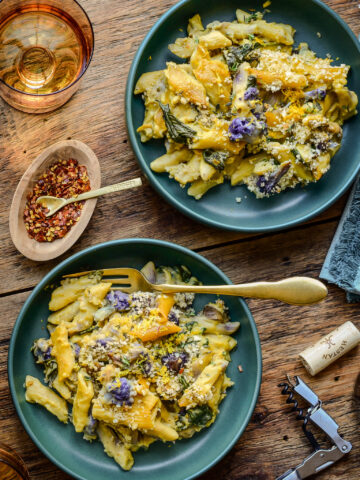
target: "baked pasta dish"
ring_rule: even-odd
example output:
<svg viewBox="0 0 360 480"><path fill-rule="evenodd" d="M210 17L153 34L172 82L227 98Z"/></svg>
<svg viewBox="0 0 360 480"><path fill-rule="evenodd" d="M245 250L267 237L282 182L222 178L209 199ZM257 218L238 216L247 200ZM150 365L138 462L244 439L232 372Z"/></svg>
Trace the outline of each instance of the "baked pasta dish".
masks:
<svg viewBox="0 0 360 480"><path fill-rule="evenodd" d="M238 343L231 336L239 327L239 322L231 322L224 302L220 299L208 304L197 314L193 309L194 294L169 295L140 291L130 294L111 289L111 284L101 280L101 271L81 277L65 279L52 293L49 308L51 313L48 319L49 338L40 338L35 341L32 349L37 363L43 368L45 385L36 378L27 375L25 383L27 401L41 405L64 423L72 422L76 432L81 433L86 441L101 440L106 453L125 470L130 470L134 462L132 453L158 440L169 442L191 437L197 432L213 423L218 413L219 404L226 395L226 389L234 384L225 373L230 360L229 353ZM156 269L150 261L142 270L151 281L158 283L199 284L184 265L179 268L161 267Z"/></svg>
<svg viewBox="0 0 360 480"><path fill-rule="evenodd" d="M199 14L190 19L187 30L188 36L179 38L169 46L170 51L184 62L169 61L164 70L145 73L138 80L134 94L141 94L145 104L145 118L138 130L142 142L161 138L165 140L166 153L152 162L151 167L154 172L165 172L183 187L189 184L187 193L198 200L210 189L229 179L232 186L243 184L259 198L278 193L285 189L318 181L330 167L330 160L341 146L343 122L355 115L358 101L356 94L346 87L350 66L342 64L334 67L331 57L318 58L306 43L294 44L295 29L289 25L265 22L261 13L248 13L237 9L235 22L215 21L204 27Z"/></svg>

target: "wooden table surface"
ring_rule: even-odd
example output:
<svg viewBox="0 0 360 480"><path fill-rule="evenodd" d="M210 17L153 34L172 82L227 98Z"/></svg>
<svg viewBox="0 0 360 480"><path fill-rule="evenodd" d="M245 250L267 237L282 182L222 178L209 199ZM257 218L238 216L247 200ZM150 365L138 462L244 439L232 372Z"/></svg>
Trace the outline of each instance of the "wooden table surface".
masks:
<svg viewBox="0 0 360 480"><path fill-rule="evenodd" d="M48 145L64 139L78 139L88 144L97 154L101 162L103 186L141 175L127 139L124 112L124 94L127 75L134 54L147 31L164 12L174 4L175 0L80 0L95 26L96 48L92 64L79 91L67 105L52 113L38 116L21 113L0 102L0 218L0 297L0 440L15 448L24 459L34 480L66 480L71 478L51 464L30 440L17 417L10 395L7 380L7 352L12 329L20 309L32 289L44 275L60 261L78 251L100 242L127 237L150 237L177 242L198 252L216 264L235 282L280 278L292 275L318 276L345 202L344 197L322 215L305 224L280 233L249 235L221 231L203 226L185 217L168 205L146 184L144 188L130 191L118 202L111 196L100 198L94 215L86 231L73 248L60 258L43 264L30 261L17 252L11 241L8 226L9 205L19 179L35 157ZM355 379L360 370L359 347L314 378L308 376L298 360L298 352L335 327L349 319L360 326L358 318L359 306L346 304L344 292L330 285L328 298L320 304L309 307L287 306L275 301L248 301L258 327L263 349L263 378L260 397L250 424L237 444L225 458L201 478L209 480L272 480L305 458L310 452L310 448L302 434L301 425L289 410L277 386L286 373L299 374L314 387L330 413L341 426L340 433L353 444L353 451L343 460L318 476L319 480L354 480L360 478L360 403L355 400L353 394ZM360 11L356 0L327 0L328 4L346 20L356 34L360 34Z"/></svg>

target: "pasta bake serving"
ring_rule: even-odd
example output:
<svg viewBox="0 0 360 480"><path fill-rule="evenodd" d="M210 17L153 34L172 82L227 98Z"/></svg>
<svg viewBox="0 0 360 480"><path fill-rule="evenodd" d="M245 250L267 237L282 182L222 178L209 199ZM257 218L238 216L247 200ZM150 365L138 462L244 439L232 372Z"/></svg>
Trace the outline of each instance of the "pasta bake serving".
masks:
<svg viewBox="0 0 360 480"><path fill-rule="evenodd" d="M198 14L189 20L187 37L178 38L168 49L186 63L167 62L165 70L145 73L138 79L134 94L142 94L145 105L145 118L138 130L142 143L154 139L165 139L166 153L150 163L153 171L167 173L183 187L190 183L187 194L199 200L208 190L228 180L232 186L243 184L259 198L271 196L285 189L318 181L330 167L330 161L340 147L342 139L342 124L356 113L357 95L346 87L350 66L342 64L336 67L329 55L319 59L306 43L294 44L295 29L290 25L266 22L261 13L248 13L237 9L235 22L215 21L204 27Z"/></svg>
<svg viewBox="0 0 360 480"><path fill-rule="evenodd" d="M208 304L197 314L193 309L194 294L182 294L166 295L153 292L137 292L130 294L111 289L111 284L102 280L100 271L83 277L65 279L52 293L49 309L48 328L51 337L36 339L32 349L37 363L43 367L46 386L36 378L28 375L25 382L27 401L40 404L64 423L72 422L76 431L89 441L100 439L106 452L125 470L130 470L134 462L132 453L158 440L169 442L191 437L197 432L213 423L218 413L219 404L226 395L226 389L234 384L225 373L230 360L230 352L238 343L231 336L240 326L239 322L231 322L224 302L220 299ZM150 262L141 270L150 280L158 283L199 284L186 267L156 267ZM69 413L69 403L73 409Z"/></svg>

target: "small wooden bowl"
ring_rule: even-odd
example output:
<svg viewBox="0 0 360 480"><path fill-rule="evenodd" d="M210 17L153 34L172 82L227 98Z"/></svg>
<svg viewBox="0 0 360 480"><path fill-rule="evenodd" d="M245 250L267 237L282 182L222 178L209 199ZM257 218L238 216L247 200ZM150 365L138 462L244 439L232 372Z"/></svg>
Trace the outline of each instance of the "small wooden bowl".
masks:
<svg viewBox="0 0 360 480"><path fill-rule="evenodd" d="M23 255L32 260L41 261L46 261L58 257L70 248L78 239L86 227L92 215L98 199L93 199L87 200L82 210L81 215L79 220L63 238L47 243L38 242L34 239L30 238L26 230L23 217L26 201L27 194L32 190L36 182L43 172L58 160L72 158L78 161L80 165L86 166L92 190L100 188L101 182L100 164L96 155L88 146L81 142L76 140L61 141L45 149L36 159L25 172L18 185L13 198L10 211L9 222L10 232L12 240L15 246Z"/></svg>

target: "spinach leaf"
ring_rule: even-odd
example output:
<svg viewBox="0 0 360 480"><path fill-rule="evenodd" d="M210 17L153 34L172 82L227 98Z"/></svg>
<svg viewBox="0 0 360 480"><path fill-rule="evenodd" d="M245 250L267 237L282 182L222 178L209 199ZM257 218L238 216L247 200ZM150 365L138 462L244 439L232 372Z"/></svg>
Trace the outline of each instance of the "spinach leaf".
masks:
<svg viewBox="0 0 360 480"><path fill-rule="evenodd" d="M206 405L199 406L189 410L188 413L189 418L189 422L191 425L203 427L212 419L213 415L211 408L206 404Z"/></svg>
<svg viewBox="0 0 360 480"><path fill-rule="evenodd" d="M178 377L179 381L182 386L183 390L186 390L189 386L188 382L186 380L183 376L184 375L178 375Z"/></svg>
<svg viewBox="0 0 360 480"><path fill-rule="evenodd" d="M188 139L192 139L197 133L192 129L179 120L171 113L169 105L164 105L160 102L158 102L162 110L164 118L165 123L170 137L174 142L179 143L187 143Z"/></svg>
<svg viewBox="0 0 360 480"><path fill-rule="evenodd" d="M191 272L186 266L182 265L180 267L180 272L181 278L184 283L188 283L190 280L192 276Z"/></svg>
<svg viewBox="0 0 360 480"><path fill-rule="evenodd" d="M228 157L229 157L229 153L228 152L220 151L215 151L208 149L203 151L203 157L205 161L206 162L211 165L217 170L220 171L224 170L225 166L225 162Z"/></svg>

